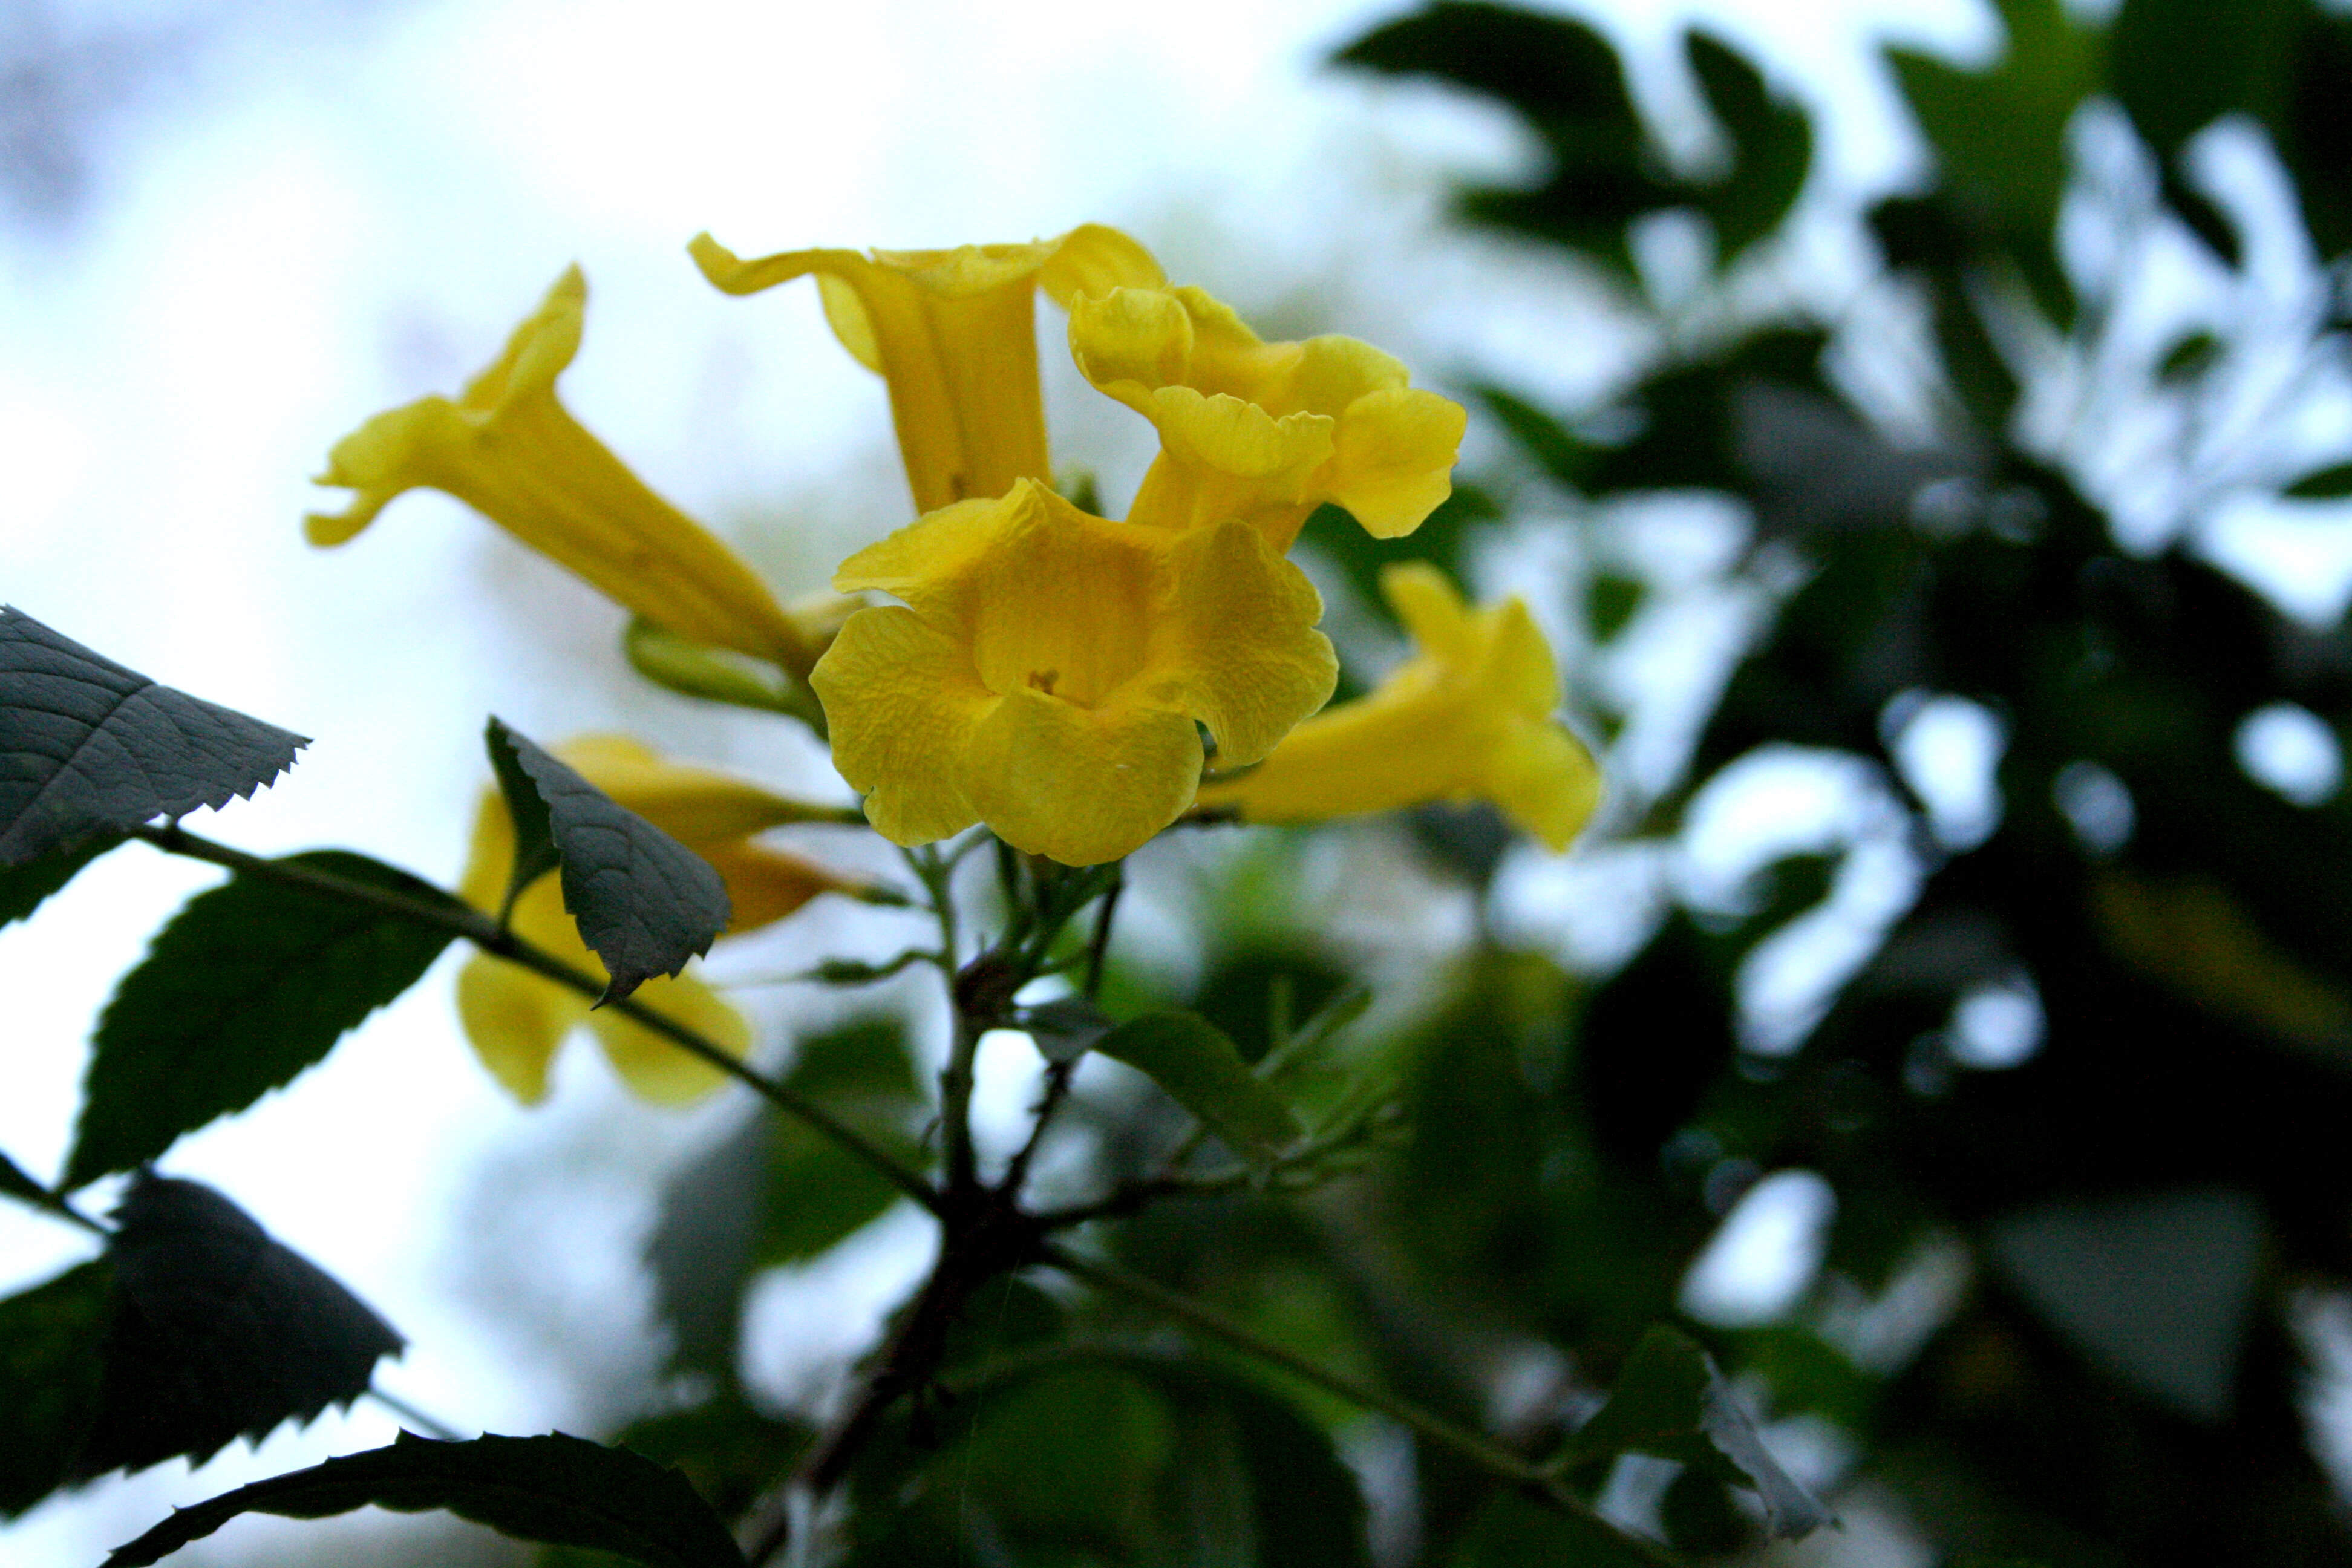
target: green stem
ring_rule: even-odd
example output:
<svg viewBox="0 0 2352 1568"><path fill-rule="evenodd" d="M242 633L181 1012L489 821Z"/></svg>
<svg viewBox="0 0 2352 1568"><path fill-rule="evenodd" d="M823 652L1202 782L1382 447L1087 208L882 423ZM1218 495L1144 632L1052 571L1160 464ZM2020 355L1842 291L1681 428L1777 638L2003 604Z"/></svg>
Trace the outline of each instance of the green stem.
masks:
<svg viewBox="0 0 2352 1568"><path fill-rule="evenodd" d="M1402 1399L1320 1366L1272 1342L1209 1306L1117 1265L1081 1259L1057 1245L1046 1244L1042 1260L1069 1276L1102 1290L1129 1297L1194 1330L1359 1406L1383 1415L1485 1470L1606 1531L1628 1549L1662 1568L1675 1568L1675 1559L1657 1544L1614 1525L1554 1478L1500 1446Z"/></svg>
<svg viewBox="0 0 2352 1568"><path fill-rule="evenodd" d="M601 997L606 984L499 926L485 914L453 900L423 899L352 881L308 865L255 856L189 833L174 825L135 829L134 836L167 852L219 865L236 872L315 891L449 931L470 942L484 952L530 970L589 998ZM792 1089L756 1071L700 1033L629 997L606 1004L608 1009L638 1024L750 1088L780 1110L794 1116L873 1167L911 1198L936 1215L940 1207L939 1194L929 1182L869 1138Z"/></svg>

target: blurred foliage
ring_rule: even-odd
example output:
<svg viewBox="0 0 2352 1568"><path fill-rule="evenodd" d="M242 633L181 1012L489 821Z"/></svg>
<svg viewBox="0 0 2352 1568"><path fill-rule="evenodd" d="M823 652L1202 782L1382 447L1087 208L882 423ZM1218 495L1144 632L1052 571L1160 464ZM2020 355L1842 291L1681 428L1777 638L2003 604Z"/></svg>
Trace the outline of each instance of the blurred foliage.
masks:
<svg viewBox="0 0 2352 1568"><path fill-rule="evenodd" d="M2200 134L2228 116L2260 130L2325 258L2352 246L2352 150L2330 97L2352 74L2352 20L2298 0L2263 0L2222 26L2183 0L2129 0L2105 23L2054 0L2004 0L2005 52L1978 67L1892 50L1888 63L1935 158L1920 185L1841 217L1805 205L1815 137L1808 112L1734 47L1694 31L1681 57L1719 136L1706 167L1679 167L1642 117L1611 41L1573 19L1443 0L1348 46L1342 66L1449 84L1517 115L1545 157L1529 184L1464 191L1465 221L1579 256L1659 329L1640 374L1595 406L1557 410L1504 384L1477 392L1517 451L1402 542L1310 524L1335 574L1369 601L1383 563L1416 555L1465 574L1523 508L1572 506L1591 530L1550 612L1600 649L1638 627L1668 592L1601 531L1614 500L1701 490L1735 497L1751 522L1729 574L1771 605L1670 783L1617 780L1616 834L1671 851L1701 796L1760 752L1848 759L1887 810L1917 886L1790 1044L1759 1035L1743 995L1759 946L1836 900L1857 839L1792 853L1757 872L1736 902L1674 901L1622 964L1591 974L1482 939L1432 994L1342 1029L1285 1087L1309 1122L1347 1080L1388 1082L1402 1111L1359 1173L1303 1199L1242 1184L1121 1215L1100 1237L1113 1257L1282 1346L1537 1455L1559 1452L1586 1496L1660 1476L1652 1501L1610 1504L1693 1559L1744 1555L1762 1542L1762 1508L1707 1424L1743 1405L1834 1432L1833 1458L1800 1477L1892 1507L1941 1563L2077 1565L2352 1563L2352 1543L2302 1402L2315 1364L2303 1307L2352 1288L2352 1177L2337 1154L2352 1092L2352 804L2288 800L2241 765L2239 727L2258 709L2292 702L2340 737L2352 712L2352 641L2294 617L2200 555L2186 516L2160 549L2119 545L2095 453L2030 417L2036 389L2066 374L2121 380L2110 395L2220 411L2251 362L2340 354L2332 274L2303 340L2228 315L2120 354L2115 281L2086 277L2061 243L2086 119L2121 108L2152 192L2137 228L2104 209L2121 248L2181 235L2219 274L2248 289L2243 212L2196 169ZM1323 1393L1214 1349L1181 1354L1133 1308L1015 1286L970 1315L940 1386L897 1412L855 1470L845 1562L1417 1563L1472 1568L1631 1561L1622 1542ZM1350 958L1298 911L1304 839L1266 834L1213 892L1203 963L1181 982L1115 964L1102 1003L1113 1017L1189 1007L1258 1062L1350 982ZM1696 1321L1684 1309L1692 1266L1761 1174L1814 1172L1835 1195L1822 1269L1793 1307L1761 1324ZM1992 721L1998 818L1972 833L1945 824L1901 741L1927 699L1964 699ZM1866 314L1741 285L1793 261L1791 227L1844 221L1875 251ZM1094 1144L1093 1184L1146 1179L1185 1136L1174 1104L1074 1105ZM1410 837L1433 874L1483 898L1512 847L1491 812L1417 813ZM1668 212L1712 235L1712 279L1701 307L1649 301L1631 231ZM2341 497L2345 457L2281 457L2254 421L2240 469L2291 500ZM1964 1013L1994 994L2038 1018L1998 1061L1971 1052ZM1614 737L1633 715L1588 680L1580 722ZM1909 405L1856 374L1874 354L1908 374ZM1620 1415L1588 1426L1621 1372ZM1916 343L1874 341L1889 319L1916 328Z"/></svg>

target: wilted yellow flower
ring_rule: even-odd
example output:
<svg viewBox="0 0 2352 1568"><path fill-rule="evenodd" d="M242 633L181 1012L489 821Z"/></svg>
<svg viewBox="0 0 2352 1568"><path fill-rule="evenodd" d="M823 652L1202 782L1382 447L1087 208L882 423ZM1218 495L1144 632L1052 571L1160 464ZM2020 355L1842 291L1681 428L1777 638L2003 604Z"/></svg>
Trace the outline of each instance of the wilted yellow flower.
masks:
<svg viewBox="0 0 2352 1568"><path fill-rule="evenodd" d="M1108 521L1080 510L1035 479L1024 479L1000 500L967 500L936 511L848 560L835 579L839 591L882 590L904 602L851 616L811 678L830 721L835 766L866 798L866 816L885 837L906 846L940 838L982 821L1014 847L1078 866L1114 859L1138 847L1191 805L1204 758L1195 722L1207 727L1227 763L1255 762L1330 695L1337 671L1314 587L1246 525L1230 522L1176 531Z"/></svg>
<svg viewBox="0 0 2352 1568"><path fill-rule="evenodd" d="M1334 334L1295 342L1264 342L1230 309L1196 288L1124 287L1079 297L1071 303L1070 339L1076 364L1097 388L1141 413L1158 427L1163 445L1129 511L1129 521L1171 528L1240 519L1256 528L1276 552L1287 552L1308 514L1326 500L1340 504L1378 538L1410 534L1450 493L1450 474L1466 422L1463 408L1440 395L1411 387L1403 363L1360 341Z"/></svg>
<svg viewBox="0 0 2352 1568"><path fill-rule="evenodd" d="M1297 727L1255 770L1235 778L1213 780L1199 791L1200 805L1234 809L1250 821L1297 823L1392 810L1433 801L1487 800L1555 852L1565 849L1598 806L1602 781L1590 752L1552 718L1562 695L1550 650L1523 603L1514 597L1498 605L1470 608L1440 572L1423 563L1390 566L1381 578L1384 595L1418 644L1418 652L1368 697L1335 707Z"/></svg>
<svg viewBox="0 0 2352 1568"><path fill-rule="evenodd" d="M1118 230L1089 224L1050 241L916 251L810 249L743 261L705 234L692 241L689 251L710 282L730 294L749 294L805 275L816 276L828 321L839 340L859 362L887 379L900 448L918 511L927 513L963 500L1002 497L1020 479L1051 479L1035 348L1034 297L1039 286L1063 304L1122 285L1158 287L1164 276L1147 250Z"/></svg>
<svg viewBox="0 0 2352 1568"><path fill-rule="evenodd" d="M602 790L709 860L726 883L732 908L730 934L779 921L824 891L859 892L865 886L794 855L750 842L766 828L824 814L728 775L675 763L626 737L595 734L559 747L556 753ZM591 1009L590 999L536 973L484 953L476 955L460 973L457 994L464 1027L485 1066L519 1100L534 1103L544 1096L551 1060L566 1037L581 1023L590 1024L617 1073L642 1098L674 1104L694 1100L725 1081L719 1070L614 1011ZM648 979L634 999L699 1032L740 1057L751 1047L748 1024L689 969L677 976ZM516 901L509 921L518 935L593 977L606 973L564 909L559 878L550 874L531 885ZM495 914L504 898L514 855L513 823L496 789L485 792L459 895L480 910Z"/></svg>
<svg viewBox="0 0 2352 1568"><path fill-rule="evenodd" d="M341 545L363 530L391 500L412 488L434 488L455 496L637 614L682 637L769 659L803 677L814 656L763 583L726 546L649 489L560 405L553 383L578 352L586 288L576 266L553 285L539 310L514 331L502 355L454 401L436 395L377 416L336 444L319 483L357 491L344 511L310 514L305 529L314 545Z"/></svg>

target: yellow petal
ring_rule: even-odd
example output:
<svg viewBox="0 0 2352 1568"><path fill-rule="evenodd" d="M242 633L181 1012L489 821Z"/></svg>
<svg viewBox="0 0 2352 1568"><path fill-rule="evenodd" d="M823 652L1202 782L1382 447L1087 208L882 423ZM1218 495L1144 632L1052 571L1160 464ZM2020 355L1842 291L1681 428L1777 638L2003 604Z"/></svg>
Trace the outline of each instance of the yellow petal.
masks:
<svg viewBox="0 0 2352 1568"><path fill-rule="evenodd" d="M1375 538L1395 538L1410 533L1452 494L1450 476L1466 425L1466 414L1459 405L1424 390L1402 387L1373 392L1349 404L1336 424L1333 461L1326 480L1330 500L1348 510Z"/></svg>
<svg viewBox="0 0 2352 1568"><path fill-rule="evenodd" d="M789 851L751 844L739 844L705 848L703 855L719 873L730 895L731 913L727 935L748 931L787 917L821 894L830 891L854 894L866 889L867 883L843 876Z"/></svg>
<svg viewBox="0 0 2352 1568"><path fill-rule="evenodd" d="M1092 384L1153 420L1164 444L1129 516L1134 521L1180 527L1241 517L1254 523L1277 551L1286 551L1307 516L1326 500L1341 504L1381 538L1408 534L1450 493L1450 473L1466 417L1458 405L1427 392L1412 392L1402 363L1357 340L1330 335L1296 342L1264 342L1227 307L1197 289L1146 289L1126 288L1073 305L1070 330L1073 356ZM1228 414L1214 432L1203 425L1199 406L1229 398L1261 415L1265 430L1317 421L1324 447L1307 473L1265 460L1265 439ZM1168 395L1180 387L1196 395L1191 402Z"/></svg>
<svg viewBox="0 0 2352 1568"><path fill-rule="evenodd" d="M969 658L947 635L903 607L888 606L863 611L850 618L813 674L811 682L827 714L835 765L848 784L866 795L866 813L877 832L899 845L921 844L962 831L980 818L956 782L954 762L992 700L971 668Z"/></svg>
<svg viewBox="0 0 2352 1568"><path fill-rule="evenodd" d="M590 1000L536 973L492 957L477 954L460 970L456 989L461 1024L477 1055L491 1076L520 1102L532 1105L544 1099L551 1063L565 1036L590 1015Z"/></svg>
<svg viewBox="0 0 2352 1568"><path fill-rule="evenodd" d="M1189 531L1171 546L1171 609L1157 628L1151 666L1167 673L1177 704L1206 724L1217 742L1220 766L1237 766L1262 759L1299 721L1323 706L1336 684L1338 667L1329 640L1314 627L1323 609L1319 596L1302 573L1271 551L1257 533L1240 522Z"/></svg>
<svg viewBox="0 0 2352 1568"><path fill-rule="evenodd" d="M813 660L797 629L760 579L726 546L649 489L561 405L553 383L578 348L586 287L575 267L553 286L538 313L515 331L503 354L455 401L436 395L376 416L336 444L319 483L356 492L343 512L311 514L305 529L315 545L341 544L366 527L391 500L415 487L438 489L461 500L532 548L560 563L626 607L680 636L775 661L802 675Z"/></svg>
<svg viewBox="0 0 2352 1568"><path fill-rule="evenodd" d="M1167 709L1120 707L1088 710L1026 686L1010 692L976 728L958 770L965 794L996 834L1016 848L1070 865L1091 865L1118 858L1140 847L1190 805L1203 757L1193 721Z"/></svg>
<svg viewBox="0 0 2352 1568"><path fill-rule="evenodd" d="M638 1097L658 1104L678 1105L691 1102L726 1083L728 1075L660 1035L608 1008L591 1013L588 1019L609 1061L625 1084ZM633 999L663 1016L693 1029L739 1059L749 1054L752 1037L746 1019L689 969L677 977L656 976L639 988Z"/></svg>
<svg viewBox="0 0 2352 1568"><path fill-rule="evenodd" d="M1565 848L1596 809L1601 791L1599 769L1582 743L1550 719L1560 692L1550 652L1525 605L1515 599L1489 608L1470 609L1443 575L1424 563L1410 563L1383 573L1382 590L1419 643L1419 651L1368 697L1327 710L1292 731L1253 772L1204 784L1198 797L1202 806L1236 810L1250 821L1304 822L1399 809L1433 801L1486 799L1556 852Z"/></svg>
<svg viewBox="0 0 2352 1568"><path fill-rule="evenodd" d="M1090 225L1051 241L927 251L803 250L745 261L704 234L688 247L708 279L726 292L746 295L812 273L818 277L827 319L849 353L887 379L899 445L917 509L926 513L965 499L1000 497L1019 479L1050 477L1035 352L1034 300L1041 282L1059 299L1076 299L1125 283L1158 283L1160 269L1139 245L1116 231Z"/></svg>

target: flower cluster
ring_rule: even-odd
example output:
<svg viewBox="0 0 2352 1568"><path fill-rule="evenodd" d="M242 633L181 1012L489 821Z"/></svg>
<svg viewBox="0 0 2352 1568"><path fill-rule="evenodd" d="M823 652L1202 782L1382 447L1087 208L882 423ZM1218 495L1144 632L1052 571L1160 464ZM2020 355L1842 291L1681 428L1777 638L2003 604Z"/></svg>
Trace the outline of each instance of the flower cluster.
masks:
<svg viewBox="0 0 2352 1568"><path fill-rule="evenodd" d="M889 599L820 620L789 612L729 549L638 480L558 402L553 383L579 349L585 288L574 268L458 400L431 396L373 418L335 447L322 482L356 492L346 510L309 520L314 543L345 542L405 489L450 492L675 638L765 660L821 703L835 764L884 837L913 847L982 824L1013 848L1076 866L1123 858L1198 805L1263 821L1306 821L1444 798L1487 797L1554 849L1564 847L1593 808L1599 779L1589 754L1551 716L1560 696L1549 652L1522 605L1471 611L1432 568L1392 571L1385 590L1423 651L1375 695L1322 715L1338 675L1317 592L1286 554L1317 509L1334 504L1383 540L1411 533L1445 498L1465 415L1381 351L1345 336L1268 343L1200 289L1172 286L1145 247L1116 229L1087 225L1050 241L910 252L811 249L744 260L704 235L690 254L713 286L740 296L813 277L835 336L886 384L917 520L845 562L832 587ZM781 916L840 879L748 841L781 807L600 739L574 749L575 766L655 821L685 799L735 803L684 838L726 872L746 924ZM1086 511L1053 486L1034 318L1040 290L1067 311L1070 354L1090 385L1150 421L1160 448L1122 519ZM494 961L479 961L460 988L469 1028L501 1081L530 1099L577 1007ZM482 903L512 852L501 809L486 805L467 893ZM649 1092L682 1095L695 1085L654 1081L628 1026L598 1022L608 1053ZM570 952L551 884L541 884L515 912L534 937ZM703 1016L724 1007L689 973L667 984L675 1005Z"/></svg>

